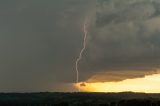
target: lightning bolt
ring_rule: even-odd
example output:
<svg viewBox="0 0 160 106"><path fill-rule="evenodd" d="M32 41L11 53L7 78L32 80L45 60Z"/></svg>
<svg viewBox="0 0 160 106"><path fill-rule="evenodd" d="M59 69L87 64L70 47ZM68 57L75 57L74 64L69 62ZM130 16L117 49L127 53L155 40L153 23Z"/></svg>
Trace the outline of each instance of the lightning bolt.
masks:
<svg viewBox="0 0 160 106"><path fill-rule="evenodd" d="M81 61L82 57L83 54L86 48L87 38L87 32L88 34L86 27L87 29L86 25L87 27L87 21L85 21L83 27L83 31L84 35L83 40L83 47L80 52L78 58L76 60L76 82L78 85L79 81L79 62ZM80 91L79 87L78 90L79 91Z"/></svg>

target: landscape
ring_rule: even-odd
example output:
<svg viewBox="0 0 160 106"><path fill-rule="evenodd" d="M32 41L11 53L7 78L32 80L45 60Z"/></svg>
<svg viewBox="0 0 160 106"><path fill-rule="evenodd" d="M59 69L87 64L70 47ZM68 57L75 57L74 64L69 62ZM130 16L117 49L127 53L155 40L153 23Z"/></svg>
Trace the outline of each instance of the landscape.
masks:
<svg viewBox="0 0 160 106"><path fill-rule="evenodd" d="M0 0L0 106L160 106L160 0Z"/></svg>
<svg viewBox="0 0 160 106"><path fill-rule="evenodd" d="M73 92L75 93L56 93L42 92L40 93L11 93L7 94L3 93L0 94L0 105L3 106L160 106L160 94L154 94L136 93L131 92L113 93L82 93L84 92L79 93Z"/></svg>

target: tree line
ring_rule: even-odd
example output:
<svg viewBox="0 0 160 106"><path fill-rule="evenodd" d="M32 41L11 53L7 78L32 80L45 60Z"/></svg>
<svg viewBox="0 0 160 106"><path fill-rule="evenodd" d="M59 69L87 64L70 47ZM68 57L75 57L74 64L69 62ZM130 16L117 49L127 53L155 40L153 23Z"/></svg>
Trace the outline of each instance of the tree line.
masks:
<svg viewBox="0 0 160 106"><path fill-rule="evenodd" d="M160 95L136 94L124 93L120 94L108 93L109 94L103 93L22 93L24 94L18 93L10 93L8 94L4 93L0 93L0 106L160 106L160 98L159 100Z"/></svg>

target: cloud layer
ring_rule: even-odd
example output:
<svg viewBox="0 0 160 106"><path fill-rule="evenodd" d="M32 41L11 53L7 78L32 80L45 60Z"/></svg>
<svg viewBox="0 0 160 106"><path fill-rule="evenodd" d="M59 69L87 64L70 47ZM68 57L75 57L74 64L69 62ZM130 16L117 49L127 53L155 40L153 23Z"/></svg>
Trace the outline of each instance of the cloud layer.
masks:
<svg viewBox="0 0 160 106"><path fill-rule="evenodd" d="M160 42L159 44L160 36L159 37L160 29L160 2L157 0L120 0L122 1L116 0L97 0L97 10L95 15L95 19L91 25L89 42L88 45L88 49L86 59L82 70L87 70L86 75L86 79L93 79L93 76L101 72L104 82L104 78L107 81L115 81L115 77L117 77L116 80L123 80L129 78L134 78L147 75L148 72L155 73L159 67L160 59L159 53L160 55ZM113 72L113 76L109 75L109 79L106 73L109 73ZM138 73L134 73L135 72L139 71ZM125 77L121 76L124 74ZM125 73L127 70L127 74ZM132 77L133 72L134 74Z"/></svg>
<svg viewBox="0 0 160 106"><path fill-rule="evenodd" d="M88 34L87 50L85 51L83 59L80 63L80 80L83 81L93 82L106 81L119 81L130 78L143 77L147 75L156 73L159 68L160 58L160 39L159 35L160 31L160 4L159 0L83 0L13 0L2 0L0 3L0 59L0 92L3 91L72 91L70 83L75 82L76 77L75 64L75 60L82 46L83 37L83 33L82 29L84 21L87 16L90 19L88 23L89 24L88 28L89 36Z"/></svg>
<svg viewBox="0 0 160 106"><path fill-rule="evenodd" d="M3 91L43 91L45 90L60 91L66 90L65 84L69 82L74 82L75 80L74 62L81 46L81 41L82 33L81 29L82 23L86 15L92 4L91 0L46 0L13 0L2 0L0 3L0 51L0 92ZM65 87L62 87L63 84Z"/></svg>

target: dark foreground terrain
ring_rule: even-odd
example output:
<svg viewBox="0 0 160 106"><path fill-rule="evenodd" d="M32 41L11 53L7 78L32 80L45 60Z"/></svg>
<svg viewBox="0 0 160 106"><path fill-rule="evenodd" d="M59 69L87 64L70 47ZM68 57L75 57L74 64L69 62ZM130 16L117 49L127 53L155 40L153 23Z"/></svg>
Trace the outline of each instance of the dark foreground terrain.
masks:
<svg viewBox="0 0 160 106"><path fill-rule="evenodd" d="M160 106L160 94L152 94L138 93L134 93L127 92L123 93L0 93L0 106Z"/></svg>

